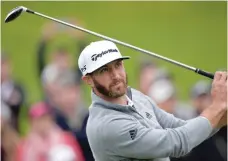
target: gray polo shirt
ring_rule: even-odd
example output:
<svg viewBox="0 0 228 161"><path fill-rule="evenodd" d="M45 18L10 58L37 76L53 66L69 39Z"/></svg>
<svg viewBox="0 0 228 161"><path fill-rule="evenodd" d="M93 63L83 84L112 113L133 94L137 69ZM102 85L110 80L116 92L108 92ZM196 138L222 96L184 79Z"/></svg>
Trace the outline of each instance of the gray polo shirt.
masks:
<svg viewBox="0 0 228 161"><path fill-rule="evenodd" d="M87 124L87 130L86 128L89 143L96 161L140 161L144 160L151 161L170 161L169 157L179 157L184 155L191 151L196 146L209 137L213 130L209 121L205 118L200 116L188 121L184 121L176 118L171 114L167 113L158 107L156 105L149 97L134 89L131 89L126 96L129 100L127 105L123 105L113 104L102 99L92 92L92 103L89 109L89 118Z"/></svg>

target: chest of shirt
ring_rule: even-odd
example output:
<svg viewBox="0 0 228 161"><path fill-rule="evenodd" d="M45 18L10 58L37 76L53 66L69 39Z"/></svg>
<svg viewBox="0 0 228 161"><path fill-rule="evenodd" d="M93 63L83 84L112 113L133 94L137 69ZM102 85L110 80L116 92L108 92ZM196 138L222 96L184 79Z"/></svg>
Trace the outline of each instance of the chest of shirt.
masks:
<svg viewBox="0 0 228 161"><path fill-rule="evenodd" d="M148 128L153 128L160 129L162 128L157 120L157 119L152 109L152 108L148 107L148 105L138 102L139 103L134 103L134 105L130 108L129 113L131 116L132 117L137 120L140 124Z"/></svg>

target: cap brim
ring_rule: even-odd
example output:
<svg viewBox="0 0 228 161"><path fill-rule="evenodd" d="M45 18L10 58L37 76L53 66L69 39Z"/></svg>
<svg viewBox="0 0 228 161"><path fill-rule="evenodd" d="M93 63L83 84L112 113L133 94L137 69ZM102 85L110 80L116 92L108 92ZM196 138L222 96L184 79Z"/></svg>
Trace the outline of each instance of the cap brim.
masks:
<svg viewBox="0 0 228 161"><path fill-rule="evenodd" d="M122 56L122 58L118 58L122 60L128 59L132 58L129 56ZM117 58L116 60L118 60Z"/></svg>

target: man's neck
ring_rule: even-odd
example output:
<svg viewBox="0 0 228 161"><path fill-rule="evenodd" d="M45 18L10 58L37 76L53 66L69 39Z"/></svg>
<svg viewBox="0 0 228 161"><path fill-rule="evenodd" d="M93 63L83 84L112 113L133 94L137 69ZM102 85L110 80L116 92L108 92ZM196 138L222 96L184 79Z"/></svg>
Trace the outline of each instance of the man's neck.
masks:
<svg viewBox="0 0 228 161"><path fill-rule="evenodd" d="M122 105L127 105L128 103L128 101L125 95L121 96L117 98L113 98L109 97L103 95L98 92L96 92L94 91L97 96L98 96L106 101L110 102L110 103Z"/></svg>

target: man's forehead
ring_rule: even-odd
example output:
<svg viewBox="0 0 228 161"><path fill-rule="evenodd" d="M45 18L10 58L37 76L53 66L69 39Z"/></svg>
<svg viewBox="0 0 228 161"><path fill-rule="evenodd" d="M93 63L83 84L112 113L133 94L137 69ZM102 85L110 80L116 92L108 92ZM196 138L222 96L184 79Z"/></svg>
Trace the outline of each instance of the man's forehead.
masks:
<svg viewBox="0 0 228 161"><path fill-rule="evenodd" d="M121 59L117 59L119 60L115 60L109 63L104 65L99 68L98 69L98 70L104 67L107 67L113 65L118 62L121 62L123 60Z"/></svg>
<svg viewBox="0 0 228 161"><path fill-rule="evenodd" d="M93 72L94 73L98 72L99 71L103 68L111 66L117 63L118 62L122 62L124 60L120 59L116 59L118 60L115 60L109 63L102 66Z"/></svg>

